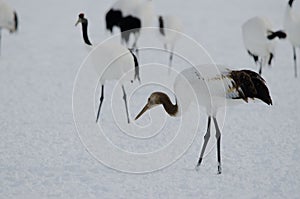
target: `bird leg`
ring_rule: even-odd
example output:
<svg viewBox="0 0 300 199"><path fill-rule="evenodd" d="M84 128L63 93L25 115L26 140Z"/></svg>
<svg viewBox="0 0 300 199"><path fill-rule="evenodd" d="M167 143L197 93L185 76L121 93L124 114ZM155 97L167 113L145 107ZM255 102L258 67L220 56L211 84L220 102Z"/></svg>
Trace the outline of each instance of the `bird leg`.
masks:
<svg viewBox="0 0 300 199"><path fill-rule="evenodd" d="M259 68L260 66L259 71L260 76L262 72L262 70L263 60L261 59L259 62Z"/></svg>
<svg viewBox="0 0 300 199"><path fill-rule="evenodd" d="M164 47L164 49L167 50L167 44L165 42Z"/></svg>
<svg viewBox="0 0 300 199"><path fill-rule="evenodd" d="M296 47L293 46L293 52L294 66L295 76L297 79L297 62L296 51Z"/></svg>
<svg viewBox="0 0 300 199"><path fill-rule="evenodd" d="M134 42L132 47L133 51L134 49L137 56L138 58L139 56L139 51L137 47L137 42L139 38L140 34L139 33L135 33Z"/></svg>
<svg viewBox="0 0 300 199"><path fill-rule="evenodd" d="M125 103L125 107L126 111L128 124L130 123L128 110L127 101L127 97L124 87L124 85L122 85L123 95L123 99Z"/></svg>
<svg viewBox="0 0 300 199"><path fill-rule="evenodd" d="M168 69L170 75L170 70L172 66L173 56L174 52L173 54L174 49L173 45L170 50L169 63L169 71Z"/></svg>
<svg viewBox="0 0 300 199"><path fill-rule="evenodd" d="M104 84L102 84L101 94L100 98L100 102L97 115L96 120L96 122L97 124L100 114L101 107L104 99Z"/></svg>
<svg viewBox="0 0 300 199"><path fill-rule="evenodd" d="M171 67L172 66L173 54L173 49L170 53L169 62L169 66Z"/></svg>
<svg viewBox="0 0 300 199"><path fill-rule="evenodd" d="M218 168L218 174L221 174L222 170L221 163L221 151L220 147L221 143L221 133L218 125L217 120L214 116L213 119L216 131L217 147L217 152Z"/></svg>
<svg viewBox="0 0 300 199"><path fill-rule="evenodd" d="M206 146L207 146L208 141L210 137L210 130L211 120L211 116L209 116L208 119L207 131L204 137L204 143L203 143L201 152L196 168L199 167L202 161Z"/></svg>

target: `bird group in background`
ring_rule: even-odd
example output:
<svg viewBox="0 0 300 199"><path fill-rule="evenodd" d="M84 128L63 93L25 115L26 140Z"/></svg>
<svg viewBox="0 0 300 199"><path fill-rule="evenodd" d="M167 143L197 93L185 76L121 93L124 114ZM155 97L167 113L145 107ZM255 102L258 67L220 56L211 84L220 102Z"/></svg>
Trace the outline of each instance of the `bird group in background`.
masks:
<svg viewBox="0 0 300 199"><path fill-rule="evenodd" d="M192 99L187 92L186 88L190 85L197 96L197 103L206 108L207 116L207 129L196 168L198 168L202 162L205 150L210 137L211 120L212 119L216 129L217 149L218 174L222 173L221 160L221 130L216 119L219 109L228 104L239 104L243 102L249 103L249 99L258 99L267 104L272 106L272 101L269 90L264 79L261 76L263 66L271 64L275 54L275 45L276 39L283 39L288 38L293 47L295 67L295 76L297 76L296 57L296 49L300 44L300 35L299 20L292 11L292 8L294 0L290 0L287 7L285 19L284 30L275 31L267 18L259 17L254 17L246 21L242 26L242 34L245 47L248 53L260 67L258 73L250 70L232 70L225 66L219 65L200 65L201 73L195 68L189 68L184 70L178 74L174 82L175 104L172 103L170 98L167 94L158 91L151 94L146 104L134 119L139 119L145 112L161 104L168 115L173 116L179 116L187 111ZM107 74L102 75L100 80L102 88L96 122L98 120L104 96L104 84L105 80L119 79L122 75L134 67L136 72L134 78L140 81L139 74L139 65L136 57L129 48L130 35L134 35L134 39L131 49L137 52L138 48L137 42L141 34L141 28L149 26L154 26L158 27L159 34L162 39L164 49L170 51L169 62L169 66L172 66L173 52L177 41L180 37L180 34L183 30L183 23L178 17L169 15L156 15L156 25L152 24L155 17L153 2L150 0L118 0L107 12L105 16L106 30L113 33L115 28L119 28L121 33L121 44L104 46L104 50L95 55L94 59L96 70L103 66L98 64L103 62L103 58L112 58L116 55L122 53L127 52L126 56L113 65ZM76 24L81 23L82 27L83 40L88 46L92 45L89 39L87 30L88 22L83 13L81 13ZM128 123L130 122L127 104L126 94L123 84L122 87Z"/></svg>
<svg viewBox="0 0 300 199"><path fill-rule="evenodd" d="M192 96L188 93L186 88L190 86L196 94L198 104L205 107L207 115L207 129L196 167L198 169L202 162L205 150L210 137L211 120L213 120L216 132L217 148L218 174L222 173L221 160L221 130L218 124L217 115L219 109L227 105L240 104L242 101L247 103L251 100L260 100L268 105L272 105L272 101L270 92L265 81L261 75L263 66L271 64L275 54L275 47L276 39L283 39L288 38L293 47L295 71L295 76L297 76L297 70L296 49L300 44L300 20L293 11L293 6L294 0L289 0L286 11L284 25L284 30L273 30L272 26L268 19L261 17L253 17L246 21L242 26L242 34L245 47L247 52L259 66L258 73L247 69L233 70L226 66L220 65L200 65L196 68L201 68L201 73L195 68L188 68L180 72L177 76L174 82L173 87L175 95L175 105L168 95L159 91L153 92L148 99L147 103L137 115L134 120L139 119L144 113L156 106L162 105L167 114L171 116L179 116L186 112L192 101ZM118 0L107 12L105 16L106 30L113 33L115 28L119 28L121 32L121 44L109 45L104 46L102 51L96 54L94 58L96 70L99 74L99 67L102 67L103 60L110 59L121 53L125 53L124 57L112 65L110 70L100 78L102 89L96 121L98 120L104 96L104 84L106 80L119 79L122 75L130 70L134 67L135 71L134 79L140 80L139 75L139 66L137 58L131 50L138 50L137 43L143 27L151 26L156 16L156 24L165 50L170 51L169 61L169 65L172 65L174 49L180 34L183 30L183 24L179 17L168 15L155 15L153 3L151 0ZM87 30L88 22L83 13L80 13L77 23L82 23L82 28L83 40L88 46L92 45L89 39ZM123 96L127 113L128 124L130 121L127 104L126 93L122 84ZM129 49L130 34L134 36L134 40L130 51Z"/></svg>
<svg viewBox="0 0 300 199"><path fill-rule="evenodd" d="M162 40L164 48L170 52L169 61L169 65L172 66L173 53L175 45L180 36L183 30L183 24L180 18L176 16L168 15L161 15L157 16L155 13L155 9L152 0L118 0L107 12L105 16L106 30L113 34L114 28L119 28L121 33L121 43L127 45L125 46L130 47L129 43L130 41L130 36L133 35L134 39L133 43L131 47L134 50L138 53L138 48L137 43L141 33L142 28L149 27L159 27L159 35L161 35Z"/></svg>
<svg viewBox="0 0 300 199"><path fill-rule="evenodd" d="M17 31L18 29L18 17L16 11L12 8L5 2L2 0L0 0L0 53L1 51L2 29L6 29L11 33L13 33Z"/></svg>
<svg viewBox="0 0 300 199"><path fill-rule="evenodd" d="M293 9L295 0L288 0L286 8L284 18L283 30L275 31L273 30L270 22L267 18L263 17L254 17L246 21L242 26L242 32L244 44L247 51L250 56L253 57L254 61L259 64L259 74L263 73L262 72L262 67L266 65L271 65L273 59L275 54L275 38L282 39L287 38L292 46L294 65L294 74L297 78L297 50L300 46L300 15Z"/></svg>

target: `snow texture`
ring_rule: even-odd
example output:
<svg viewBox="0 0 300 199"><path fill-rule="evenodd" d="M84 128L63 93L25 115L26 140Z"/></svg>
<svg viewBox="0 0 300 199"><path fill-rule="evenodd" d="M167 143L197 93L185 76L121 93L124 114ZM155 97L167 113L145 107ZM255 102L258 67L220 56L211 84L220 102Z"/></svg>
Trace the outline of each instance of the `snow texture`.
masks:
<svg viewBox="0 0 300 199"><path fill-rule="evenodd" d="M274 106L267 106L261 102L231 107L227 110L225 123L222 132L222 152L223 174L217 175L217 165L215 147L203 161L199 171L194 170L198 158L206 126L206 114L201 115L200 129L193 144L179 160L165 169L145 174L135 174L123 173L104 166L90 154L81 142L75 127L72 110L72 98L73 84L78 70L87 53L83 45L80 29L74 25L80 12L85 12L90 21L89 26L91 40L96 44L109 36L105 31L104 16L113 1L78 1L39 0L24 1L10 0L9 4L16 9L20 22L20 28L17 34L11 35L4 29L2 36L2 50L0 60L0 130L1 134L0 149L0 198L116 198L120 199L135 198L300 198L300 144L299 92L300 79L295 79L293 73L292 48L287 40L278 42L273 67L263 69L263 75L270 89ZM241 25L248 19L256 15L268 17L273 23L274 30L282 28L284 12L287 1L259 0L200 1L196 0L183 1L173 0L171 1L154 1L157 13L162 14L175 14L183 20L185 32L205 47L216 62L238 68L258 69L248 55L242 44ZM130 149L114 124L108 100L103 103L101 123L112 132L111 139ZM148 145L143 141L135 146L141 152L150 151L163 144L173 136L172 128L177 125L177 120L166 116L169 123L162 131L161 140L156 142L154 146ZM150 93L143 92L132 111L132 117L145 103ZM161 55L161 63L168 64L167 53ZM108 84L107 99L109 99L113 84ZM174 56L174 66L180 61ZM141 76L147 76L141 71ZM123 103L120 109L123 113ZM162 114L161 108L157 114Z"/></svg>

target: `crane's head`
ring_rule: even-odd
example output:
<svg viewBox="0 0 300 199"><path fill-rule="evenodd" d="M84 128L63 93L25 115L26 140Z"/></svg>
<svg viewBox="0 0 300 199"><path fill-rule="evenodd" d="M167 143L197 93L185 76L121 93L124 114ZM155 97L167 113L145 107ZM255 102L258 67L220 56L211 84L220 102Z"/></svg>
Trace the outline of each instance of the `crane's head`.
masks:
<svg viewBox="0 0 300 199"><path fill-rule="evenodd" d="M148 99L147 103L137 116L135 117L135 121L136 120L148 110L149 110L163 103L161 97L162 99L162 96L166 94L159 92L155 92L153 93L152 93Z"/></svg>
<svg viewBox="0 0 300 199"><path fill-rule="evenodd" d="M161 104L164 108L167 113L171 116L176 116L177 112L178 114L178 108L176 95L175 98L176 102L177 103L173 104L167 94L160 92L155 92L150 95L150 96L147 103L137 116L135 117L135 121L136 120L144 113L148 110L153 108Z"/></svg>
<svg viewBox="0 0 300 199"><path fill-rule="evenodd" d="M76 23L75 22L75 26L76 26L80 23L84 24L87 23L87 19L84 17L84 13L80 13L78 16L78 19Z"/></svg>

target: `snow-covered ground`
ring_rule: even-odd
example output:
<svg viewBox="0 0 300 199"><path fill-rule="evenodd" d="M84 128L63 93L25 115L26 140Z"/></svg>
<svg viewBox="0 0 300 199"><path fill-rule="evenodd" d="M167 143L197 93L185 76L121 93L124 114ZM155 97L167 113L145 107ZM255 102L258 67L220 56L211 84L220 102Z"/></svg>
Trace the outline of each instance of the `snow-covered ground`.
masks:
<svg viewBox="0 0 300 199"><path fill-rule="evenodd" d="M24 1L10 0L9 2L17 10L20 21L20 29L16 35L10 35L3 30L2 50L0 60L0 130L1 134L0 149L0 198L159 198L298 198L300 194L300 157L299 78L295 79L293 75L292 48L286 40L278 42L274 65L270 68L264 68L263 74L271 91L274 106L267 106L262 103L255 103L233 107L227 110L222 140L223 174L217 175L217 165L214 148L205 158L199 171L194 171L206 126L205 114L201 115L200 127L194 142L184 155L172 165L161 170L144 174L133 174L120 172L105 166L92 156L81 142L73 120L72 103L73 84L78 70L87 53L83 45L80 29L74 27L79 12L85 12L89 19L91 40L96 43L105 39L108 35L104 30L104 13L112 3L111 1L80 1L38 0ZM187 1L173 0L171 1L154 1L158 13L174 13L183 19L186 34L202 44L216 62L239 68L258 70L244 49L241 36L241 24L252 16L259 15L267 16L273 23L275 29L281 29L286 1L267 0L263 1L255 0L204 1L192 0ZM125 135L115 126L110 112L109 99L113 84L109 84L106 101L103 106L100 122L107 131L111 131L110 139L120 143L124 149L140 149L135 152L147 152L162 146L175 135L172 129L179 123L177 119L166 117L167 123L160 133L160 140L156 140L153 147L144 140L137 140L136 146L127 145ZM138 97L139 101L132 109L132 118L145 103L149 93L144 92ZM167 53L161 60L167 64ZM174 65L181 60L174 58ZM123 112L123 103L119 113ZM142 77L147 75L141 71ZM157 114L162 114L160 109Z"/></svg>

